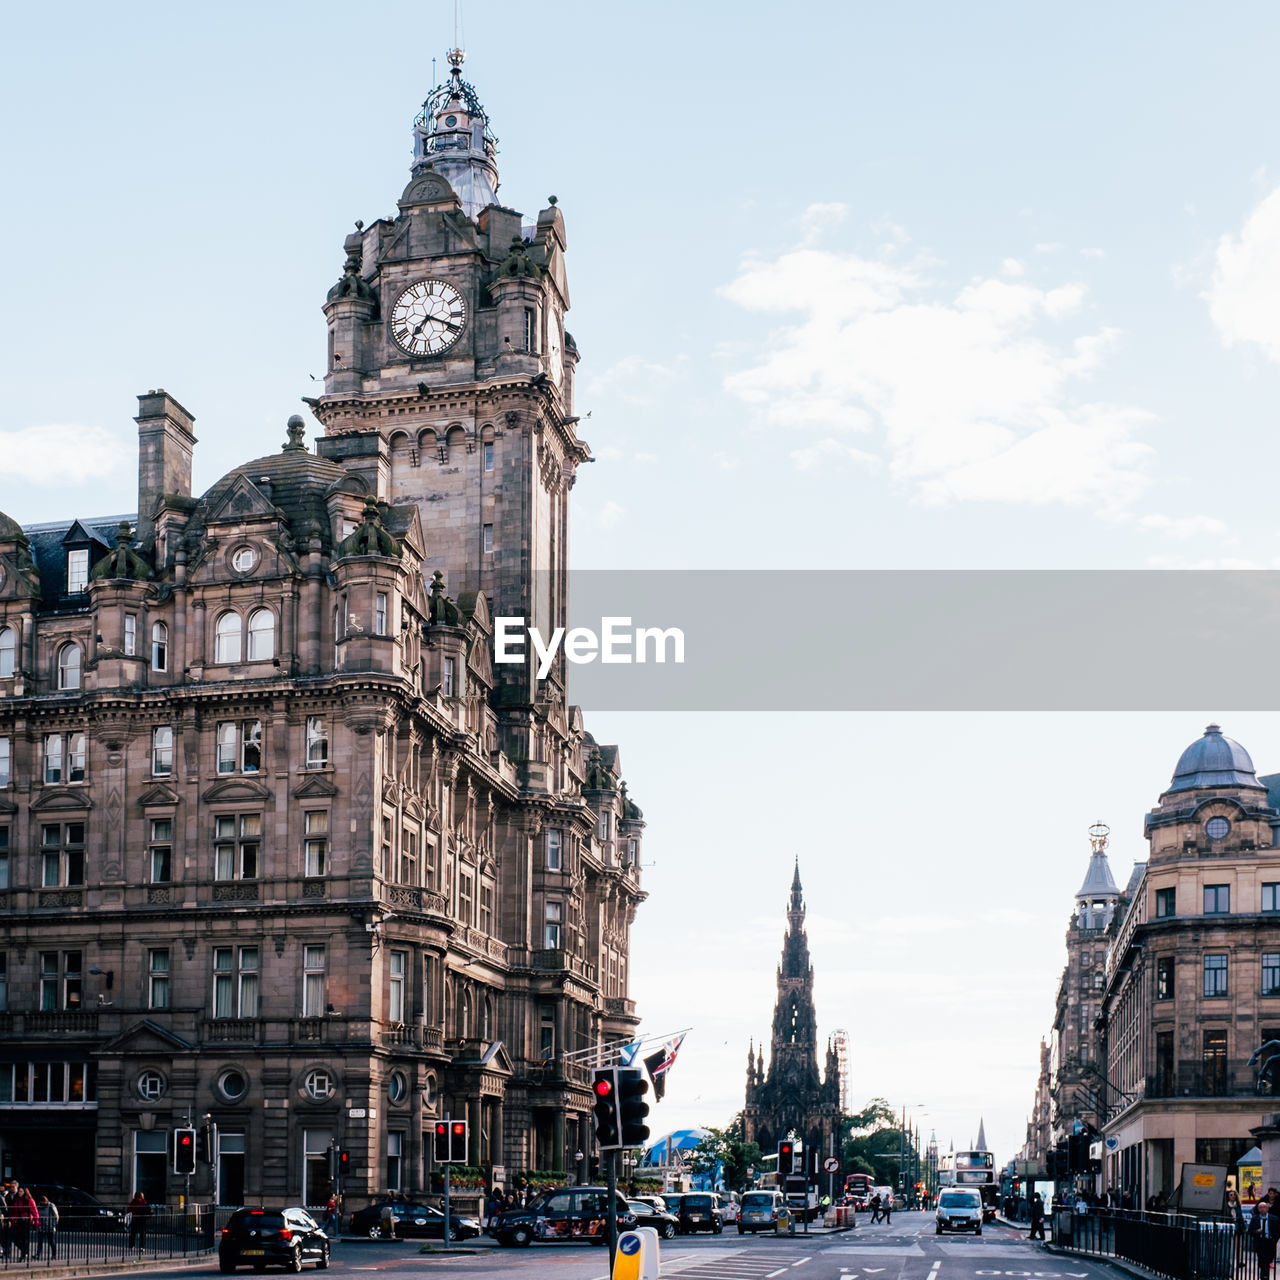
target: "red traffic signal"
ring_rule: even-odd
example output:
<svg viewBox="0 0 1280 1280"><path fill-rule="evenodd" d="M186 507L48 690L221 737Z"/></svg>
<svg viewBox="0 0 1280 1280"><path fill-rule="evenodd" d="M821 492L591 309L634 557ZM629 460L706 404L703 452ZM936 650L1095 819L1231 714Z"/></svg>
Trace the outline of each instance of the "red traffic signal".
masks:
<svg viewBox="0 0 1280 1280"><path fill-rule="evenodd" d="M617 1068L597 1068L594 1073L593 1082L594 1101L593 1106L594 1133L597 1145L603 1150L619 1148L622 1144L621 1133L622 1126L617 1089Z"/></svg>
<svg viewBox="0 0 1280 1280"><path fill-rule="evenodd" d="M789 1141L778 1142L777 1151L777 1174L782 1177L789 1175L793 1172L795 1151L793 1143Z"/></svg>
<svg viewBox="0 0 1280 1280"><path fill-rule="evenodd" d="M196 1173L196 1130L190 1126L174 1130L173 1170L175 1174L186 1176Z"/></svg>
<svg viewBox="0 0 1280 1280"><path fill-rule="evenodd" d="M436 1164L466 1163L468 1142L468 1122L464 1120L440 1120L434 1124L434 1159Z"/></svg>

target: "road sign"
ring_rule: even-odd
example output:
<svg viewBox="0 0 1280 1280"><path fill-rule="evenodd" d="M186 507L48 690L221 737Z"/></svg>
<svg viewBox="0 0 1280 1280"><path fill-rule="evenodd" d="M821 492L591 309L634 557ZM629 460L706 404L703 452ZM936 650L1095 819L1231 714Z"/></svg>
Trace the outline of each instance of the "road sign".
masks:
<svg viewBox="0 0 1280 1280"><path fill-rule="evenodd" d="M839 1171L840 1167L840 1160L836 1157L830 1156L823 1160L823 1168L825 1172L833 1174Z"/></svg>

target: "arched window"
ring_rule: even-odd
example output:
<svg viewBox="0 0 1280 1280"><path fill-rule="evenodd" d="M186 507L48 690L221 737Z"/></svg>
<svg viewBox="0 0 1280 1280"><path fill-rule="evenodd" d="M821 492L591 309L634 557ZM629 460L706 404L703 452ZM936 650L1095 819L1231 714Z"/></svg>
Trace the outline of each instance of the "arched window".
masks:
<svg viewBox="0 0 1280 1280"><path fill-rule="evenodd" d="M464 990L461 997L459 1032L460 1038L467 1039L471 1037L472 1008L472 999L469 991Z"/></svg>
<svg viewBox="0 0 1280 1280"><path fill-rule="evenodd" d="M74 643L67 643L58 651L58 688L62 690L78 690L81 686L81 653L78 645Z"/></svg>
<svg viewBox="0 0 1280 1280"><path fill-rule="evenodd" d="M220 663L240 662L241 658L241 632L242 628L240 616L233 612L226 612L217 619L215 633L215 662Z"/></svg>
<svg viewBox="0 0 1280 1280"><path fill-rule="evenodd" d="M269 608L260 608L249 614L248 625L248 652L247 656L249 660L266 660L274 657L274 615Z"/></svg>
<svg viewBox="0 0 1280 1280"><path fill-rule="evenodd" d="M492 1036L492 1018L493 1010L491 998L487 994L484 998L482 1008L482 1023L480 1031L481 1038L488 1039Z"/></svg>
<svg viewBox="0 0 1280 1280"><path fill-rule="evenodd" d="M168 667L168 629L165 623L158 621L153 624L151 635L151 668L156 671L166 671Z"/></svg>
<svg viewBox="0 0 1280 1280"><path fill-rule="evenodd" d="M16 651L16 634L13 628L6 626L0 629L0 678L10 677L14 674Z"/></svg>

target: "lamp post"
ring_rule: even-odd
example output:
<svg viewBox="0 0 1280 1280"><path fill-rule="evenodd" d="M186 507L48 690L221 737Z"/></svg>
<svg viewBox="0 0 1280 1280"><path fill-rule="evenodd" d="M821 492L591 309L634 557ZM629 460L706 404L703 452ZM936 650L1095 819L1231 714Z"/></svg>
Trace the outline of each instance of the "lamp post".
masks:
<svg viewBox="0 0 1280 1280"><path fill-rule="evenodd" d="M575 1153L575 1163L577 1174L577 1178L580 1185L586 1182L586 1174L584 1166L585 1155L583 1151L579 1149Z"/></svg>

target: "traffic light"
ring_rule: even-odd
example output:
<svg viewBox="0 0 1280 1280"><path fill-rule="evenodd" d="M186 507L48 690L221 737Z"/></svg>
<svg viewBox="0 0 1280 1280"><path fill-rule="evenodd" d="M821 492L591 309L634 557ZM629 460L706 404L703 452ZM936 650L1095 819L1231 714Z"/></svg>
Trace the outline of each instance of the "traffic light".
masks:
<svg viewBox="0 0 1280 1280"><path fill-rule="evenodd" d="M596 1144L602 1149L618 1148L622 1145L621 1134L621 1119L618 1094L618 1070L614 1068L599 1068L594 1071L593 1084L593 1114Z"/></svg>
<svg viewBox="0 0 1280 1280"><path fill-rule="evenodd" d="M466 1164L467 1159L468 1137L468 1122L464 1120L452 1120L450 1124L450 1151L449 1158L450 1162Z"/></svg>
<svg viewBox="0 0 1280 1280"><path fill-rule="evenodd" d="M468 1140L468 1122L464 1120L440 1120L435 1122L433 1150L435 1164L466 1163Z"/></svg>
<svg viewBox="0 0 1280 1280"><path fill-rule="evenodd" d="M650 1137L650 1131L644 1119L649 1113L649 1107L642 1097L648 1091L648 1083L641 1069L618 1069L618 1109L620 1120L620 1138L622 1145L628 1147L641 1145Z"/></svg>
<svg viewBox="0 0 1280 1280"><path fill-rule="evenodd" d="M331 1144L327 1149L327 1171L330 1182L336 1181L339 1175L340 1161L340 1153L338 1148Z"/></svg>
<svg viewBox="0 0 1280 1280"><path fill-rule="evenodd" d="M777 1166L777 1174L779 1178L786 1177L792 1173L795 1159L795 1144L789 1140L778 1142L777 1153L778 1157Z"/></svg>
<svg viewBox="0 0 1280 1280"><path fill-rule="evenodd" d="M196 1171L196 1130L191 1127L175 1128L174 1138L173 1170L176 1175L193 1175Z"/></svg>
<svg viewBox="0 0 1280 1280"><path fill-rule="evenodd" d="M201 1162L212 1164L215 1158L217 1142L217 1125L207 1118L197 1132L196 1143L196 1159Z"/></svg>
<svg viewBox="0 0 1280 1280"><path fill-rule="evenodd" d="M339 1149L337 1155L337 1161L338 1173L340 1178L345 1177L349 1170L350 1163L349 1152L344 1149Z"/></svg>

